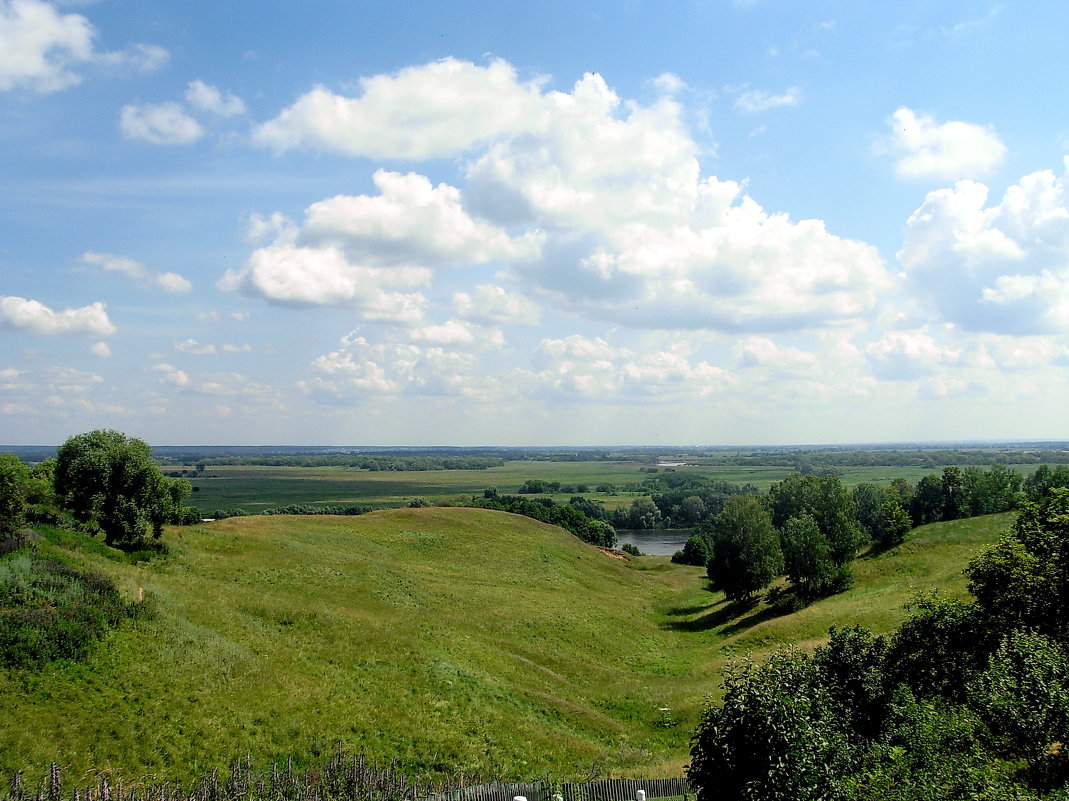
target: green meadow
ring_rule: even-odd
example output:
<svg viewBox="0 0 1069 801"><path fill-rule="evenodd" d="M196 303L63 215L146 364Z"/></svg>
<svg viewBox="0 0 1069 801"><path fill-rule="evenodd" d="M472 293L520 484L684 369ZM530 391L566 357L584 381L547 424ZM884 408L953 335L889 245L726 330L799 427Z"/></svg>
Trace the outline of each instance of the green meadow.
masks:
<svg viewBox="0 0 1069 801"><path fill-rule="evenodd" d="M304 763L340 744L380 761L394 760L414 772L503 779L568 778L592 774L650 777L679 775L703 704L718 692L718 677L725 661L793 645L808 649L823 640L829 626L859 623L884 632L901 622L909 598L932 589L963 595L965 562L1009 526L1009 514L938 524L915 530L899 548L858 559L853 589L790 615L776 616L762 605L740 612L709 590L702 571L654 557L627 558L583 544L562 530L514 515L467 508L402 508L355 517L245 517L164 532L171 556L133 565L74 538L35 546L112 577L131 600L143 592L155 613L115 630L82 662L55 662L42 672L0 671L0 771L40 775L55 760L71 779L99 769L129 778L188 779L248 752L259 765L291 756ZM577 475L606 465L575 465Z"/></svg>

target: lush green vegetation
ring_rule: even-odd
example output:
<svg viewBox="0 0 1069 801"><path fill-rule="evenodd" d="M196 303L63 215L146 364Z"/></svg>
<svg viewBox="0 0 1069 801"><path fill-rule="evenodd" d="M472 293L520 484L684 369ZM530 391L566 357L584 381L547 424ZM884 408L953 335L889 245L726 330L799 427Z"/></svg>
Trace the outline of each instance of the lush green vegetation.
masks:
<svg viewBox="0 0 1069 801"><path fill-rule="evenodd" d="M823 468L740 485L723 480L725 465L665 466L597 459L508 463L484 453L483 464L426 453L344 469L334 456L287 456L278 463L325 466L257 467L198 464L185 473L198 483L222 480L215 470L299 471L302 481L425 490L377 502L406 508L369 513L372 504L325 498L259 506L260 515L165 531L165 523L194 523L200 513L180 506L190 484L163 476L143 442L100 430L68 440L55 459L29 467L7 456L0 463L0 700L11 723L0 731L0 770L41 767L54 759L70 767L191 778L247 752L261 764L293 755L309 766L339 743L421 775L463 774L492 778L572 777L585 773L677 773L712 681L726 669L724 700L701 717L692 775L722 775L738 797L860 799L871 793L912 801L926 788L981 798L1036 797L1063 785L1062 742L1069 734L1069 661L1063 653L1069 521L1069 468L1043 466L1028 475L1000 465L956 467L906 478L900 468L851 467L860 482ZM682 523L698 526L677 563L598 551L616 540L610 522L642 529ZM993 541L1023 504L1013 535L977 559L977 547ZM936 588L943 596L921 596L907 617L903 604L918 591ZM770 659L732 666L740 652ZM481 491L444 493L476 479Z"/></svg>
<svg viewBox="0 0 1069 801"><path fill-rule="evenodd" d="M1022 509L1010 533L967 565L971 601L931 596L918 601L911 616L888 635L877 635L860 626L832 629L830 642L809 655L795 651L780 651L763 663L742 662L727 670L723 700L706 711L695 739L689 773L701 799L735 798L756 801L805 798L850 801L875 798L909 801L925 799L1069 799L1069 650L1069 489L1055 489L1050 497Z"/></svg>
<svg viewBox="0 0 1069 801"><path fill-rule="evenodd" d="M457 771L499 778L584 775L595 762L606 772L669 776L679 771L705 695L716 686L720 668L739 653L764 654L789 643L816 644L832 624L855 621L883 633L903 620L902 605L918 590L933 587L964 595L961 568L980 545L994 541L1009 519L1000 515L919 529L897 548L857 560L855 588L790 615L780 616L765 603L741 610L708 589L702 571L653 558L611 558L551 526L489 510L421 508L378 512L358 517L250 517L164 531L171 557L137 564L83 536L59 530L64 552L82 568L108 575L130 601L142 586L158 613L135 626L121 625L81 661L58 660L46 672L0 670L0 697L7 723L0 731L1 770L37 769L55 759L78 773L94 768L189 778L249 750L256 761L324 753L338 740L383 762L395 758L413 771ZM663 725L662 706L671 709L672 727Z"/></svg>
<svg viewBox="0 0 1069 801"><path fill-rule="evenodd" d="M149 609L145 604L125 601L112 581L100 574L77 569L52 556L39 555L26 548L0 560L0 665L10 668L37 668L56 659L81 659L110 630L128 618L143 617Z"/></svg>

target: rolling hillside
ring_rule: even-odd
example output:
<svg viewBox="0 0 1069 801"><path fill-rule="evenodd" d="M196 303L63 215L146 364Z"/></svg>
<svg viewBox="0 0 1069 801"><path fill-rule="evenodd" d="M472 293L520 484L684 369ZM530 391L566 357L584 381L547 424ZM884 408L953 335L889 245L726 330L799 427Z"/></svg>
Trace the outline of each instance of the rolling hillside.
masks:
<svg viewBox="0 0 1069 801"><path fill-rule="evenodd" d="M859 622L884 631L903 618L902 604L917 591L936 586L962 593L961 566L1009 523L1006 515L925 527L894 551L858 561L855 589L780 619L759 607L737 617L718 594L708 592L701 571L669 564L664 558L616 558L527 518L469 508L396 509L354 518L248 517L166 532L173 556L150 564L123 565L82 550L72 554L76 562L112 576L132 598L141 586L156 609L155 618L119 629L83 663L58 663L39 674L0 671L0 771L38 770L54 759L76 774L107 768L127 777L189 778L249 751L257 762L329 752L337 741L374 759L395 760L416 771L458 772L497 778L584 776L593 773L674 775L686 760L690 732L725 660L746 653L760 654L785 644L812 645L832 624Z"/></svg>

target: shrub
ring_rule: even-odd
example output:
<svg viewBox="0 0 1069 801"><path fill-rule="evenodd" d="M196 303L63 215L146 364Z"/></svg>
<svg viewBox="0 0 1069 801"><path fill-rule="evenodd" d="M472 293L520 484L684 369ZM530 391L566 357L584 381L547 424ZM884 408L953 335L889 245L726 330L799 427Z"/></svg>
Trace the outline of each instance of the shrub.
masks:
<svg viewBox="0 0 1069 801"><path fill-rule="evenodd" d="M102 575L80 571L54 559L23 553L0 561L0 663L8 667L31 668L56 659L79 659L85 656L93 644L124 619L144 612L144 605L124 603L114 584Z"/></svg>

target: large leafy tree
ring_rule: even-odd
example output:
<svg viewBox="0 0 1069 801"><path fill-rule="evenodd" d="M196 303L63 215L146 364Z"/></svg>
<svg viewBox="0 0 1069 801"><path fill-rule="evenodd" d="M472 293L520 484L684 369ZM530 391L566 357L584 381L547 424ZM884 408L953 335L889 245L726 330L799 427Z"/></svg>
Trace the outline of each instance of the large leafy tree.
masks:
<svg viewBox="0 0 1069 801"><path fill-rule="evenodd" d="M69 438L58 450L55 473L55 489L61 504L81 522L99 526L108 544L120 547L133 546L161 533L163 524L174 517L188 482L175 483L163 476L145 442L113 430L96 430Z"/></svg>
<svg viewBox="0 0 1069 801"><path fill-rule="evenodd" d="M812 517L829 543L831 559L838 565L843 565L854 559L857 551L865 542L865 536L857 519L857 512L854 500L837 475L804 475L795 473L790 475L770 488L768 496L774 525L781 530L790 518L807 514Z"/></svg>
<svg viewBox="0 0 1069 801"><path fill-rule="evenodd" d="M836 566L831 557L831 548L827 539L820 530L815 520L807 512L799 516L788 519L780 533L786 573L788 578L798 589L803 598L813 599L825 594L836 573Z"/></svg>
<svg viewBox="0 0 1069 801"><path fill-rule="evenodd" d="M751 495L731 496L712 525L711 540L713 553L707 569L710 578L730 600L747 600L767 586L783 569L783 557L778 536L767 509L760 499Z"/></svg>

